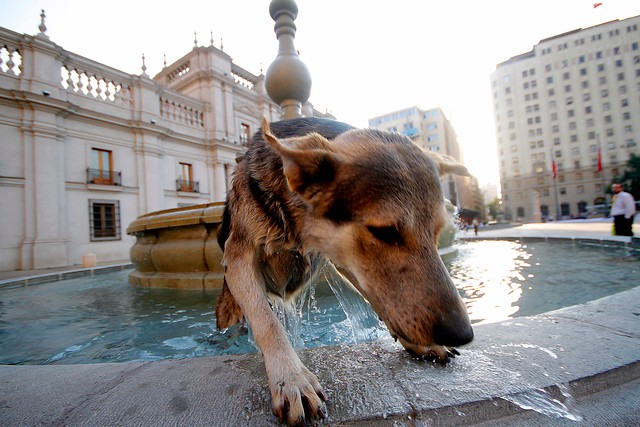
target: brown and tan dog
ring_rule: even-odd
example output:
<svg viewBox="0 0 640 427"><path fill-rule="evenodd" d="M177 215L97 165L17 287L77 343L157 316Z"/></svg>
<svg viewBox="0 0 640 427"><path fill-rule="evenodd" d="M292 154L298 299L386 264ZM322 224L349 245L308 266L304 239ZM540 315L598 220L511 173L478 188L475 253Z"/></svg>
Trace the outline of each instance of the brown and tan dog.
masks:
<svg viewBox="0 0 640 427"><path fill-rule="evenodd" d="M224 251L225 283L216 305L217 327L225 328L246 318L264 358L274 412L279 419L291 425L302 424L306 418L323 417L325 395L316 377L301 362L289 341L285 330L271 309L267 292L286 298L294 297L309 278L319 256L328 259L356 287L386 324L391 334L412 354L444 361L453 355L448 347L463 345L473 340L473 333L465 307L438 254L437 247L438 235L446 220L439 175L449 172L466 173L466 169L441 157L430 155L400 134L371 130L358 130L336 121L313 118L301 118L270 124L264 119L261 133L257 133L235 173L219 234L219 242Z"/></svg>

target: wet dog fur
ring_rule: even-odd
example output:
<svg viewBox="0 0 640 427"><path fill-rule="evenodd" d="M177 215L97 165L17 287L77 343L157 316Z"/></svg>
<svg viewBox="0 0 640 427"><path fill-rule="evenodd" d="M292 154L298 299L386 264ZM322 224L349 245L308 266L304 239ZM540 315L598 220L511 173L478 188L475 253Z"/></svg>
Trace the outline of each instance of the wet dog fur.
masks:
<svg viewBox="0 0 640 427"><path fill-rule="evenodd" d="M437 240L446 218L439 176L446 173L466 174L466 168L446 158L426 152L400 134L368 129L354 129L343 123L327 119L300 118L270 124L265 120L235 172L217 239L224 252L225 281L216 306L217 328L226 328L246 318L263 355L275 414L281 422L297 425L315 417L323 417L325 395L316 377L301 362L289 341L285 330L270 307L268 293L294 299L311 276L319 258L326 259L358 289L385 323L390 333L412 354L444 361L456 351L449 347L467 344L473 339L473 333L466 310L438 254Z"/></svg>

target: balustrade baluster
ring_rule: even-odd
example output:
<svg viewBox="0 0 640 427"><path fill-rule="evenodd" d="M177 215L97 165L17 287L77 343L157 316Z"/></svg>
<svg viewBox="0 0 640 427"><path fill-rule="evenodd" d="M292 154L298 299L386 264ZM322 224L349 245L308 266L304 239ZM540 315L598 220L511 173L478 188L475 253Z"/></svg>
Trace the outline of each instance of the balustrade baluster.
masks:
<svg viewBox="0 0 640 427"><path fill-rule="evenodd" d="M8 68L7 72L10 72L14 74L14 75L18 75L17 74L13 69L15 65L14 61L13 60L13 52L12 52L8 49L7 48L8 56L8 60L6 64L6 65Z"/></svg>
<svg viewBox="0 0 640 427"><path fill-rule="evenodd" d="M105 93L106 99L108 99L112 101L114 100L111 96L110 87L113 83L110 81L104 81L106 82L105 89Z"/></svg>
<svg viewBox="0 0 640 427"><path fill-rule="evenodd" d="M98 98L100 98L104 100L107 98L102 96L103 92L102 86L104 85L104 79L100 77L101 78L96 77L97 81L96 93Z"/></svg>
<svg viewBox="0 0 640 427"><path fill-rule="evenodd" d="M93 81L95 78L95 76L91 75L87 75L87 88L86 86L87 91L87 95L90 96L95 97L93 92L95 88L92 83L92 79Z"/></svg>
<svg viewBox="0 0 640 427"><path fill-rule="evenodd" d="M73 71L75 71L78 77L77 84L76 82L77 92L80 93L84 93L83 90L82 91L84 85L83 84L82 79L84 72L81 72L76 69Z"/></svg>
<svg viewBox="0 0 640 427"><path fill-rule="evenodd" d="M66 71L67 71L68 77L66 81L67 85L68 85L67 90L69 90L74 91L74 82L72 76L72 70L68 70L70 69L67 67L65 67Z"/></svg>

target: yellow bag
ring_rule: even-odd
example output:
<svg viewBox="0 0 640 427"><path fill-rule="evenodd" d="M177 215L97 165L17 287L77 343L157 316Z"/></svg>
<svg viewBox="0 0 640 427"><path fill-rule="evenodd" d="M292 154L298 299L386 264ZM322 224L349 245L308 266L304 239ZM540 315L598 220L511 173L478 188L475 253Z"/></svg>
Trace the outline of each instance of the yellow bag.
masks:
<svg viewBox="0 0 640 427"><path fill-rule="evenodd" d="M615 237L616 233L615 224L612 224L612 235L614 235Z"/></svg>

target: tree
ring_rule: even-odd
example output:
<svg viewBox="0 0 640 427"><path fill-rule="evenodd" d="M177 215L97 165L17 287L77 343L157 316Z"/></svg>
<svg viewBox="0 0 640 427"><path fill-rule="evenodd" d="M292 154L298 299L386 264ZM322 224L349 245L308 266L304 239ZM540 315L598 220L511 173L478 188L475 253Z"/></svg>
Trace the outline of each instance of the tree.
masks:
<svg viewBox="0 0 640 427"><path fill-rule="evenodd" d="M489 202L487 206L488 206L489 214L494 220L497 220L502 217L503 213L502 209L501 200L497 197L490 202Z"/></svg>
<svg viewBox="0 0 640 427"><path fill-rule="evenodd" d="M619 176L615 176L612 181L612 183L617 182L623 184L624 190L632 194L635 200L640 200L640 156L635 154L631 154L629 159L627 162L625 171ZM608 192L611 191L609 187Z"/></svg>

